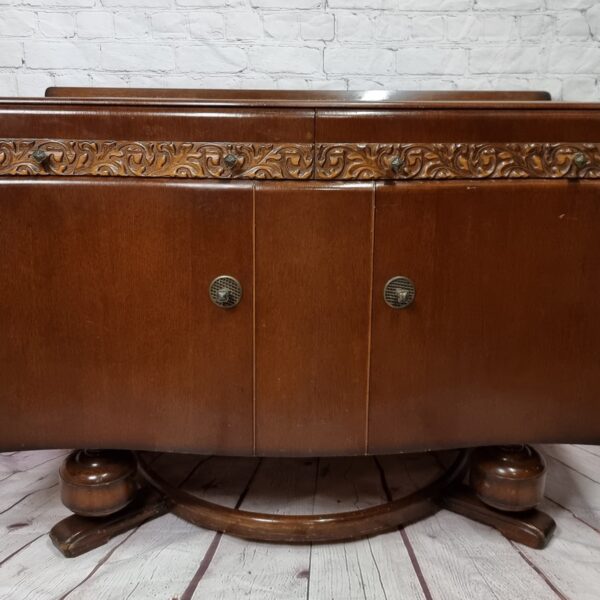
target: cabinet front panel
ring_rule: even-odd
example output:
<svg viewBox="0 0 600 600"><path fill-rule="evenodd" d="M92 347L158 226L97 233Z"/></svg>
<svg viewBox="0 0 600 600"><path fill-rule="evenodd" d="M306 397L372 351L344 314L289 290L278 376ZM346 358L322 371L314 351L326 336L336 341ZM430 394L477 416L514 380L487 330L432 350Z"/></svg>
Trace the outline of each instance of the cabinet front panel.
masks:
<svg viewBox="0 0 600 600"><path fill-rule="evenodd" d="M365 453L371 269L373 186L369 185L264 185L257 186L256 204L256 447L259 454L299 455L352 454Z"/></svg>
<svg viewBox="0 0 600 600"><path fill-rule="evenodd" d="M379 185L376 192L372 347L370 389L369 451L376 452L538 441L598 441L600 409L600 185L591 182L445 183ZM416 299L408 308L394 309L385 304L382 292L387 281L396 274L411 278L416 288Z"/></svg>
<svg viewBox="0 0 600 600"><path fill-rule="evenodd" d="M34 182L28 181L0 184L0 378L0 446L7 448L30 447L119 447L230 453L252 452L252 188L246 184L207 185L79 180ZM212 304L208 292L211 281L220 274L234 275L245 287L241 304L227 311Z"/></svg>

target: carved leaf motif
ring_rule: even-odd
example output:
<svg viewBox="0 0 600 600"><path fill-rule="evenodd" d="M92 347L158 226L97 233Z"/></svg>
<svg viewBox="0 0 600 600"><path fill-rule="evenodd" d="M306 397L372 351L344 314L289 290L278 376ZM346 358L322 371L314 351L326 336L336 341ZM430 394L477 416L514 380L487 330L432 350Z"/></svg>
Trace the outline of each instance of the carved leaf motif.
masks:
<svg viewBox="0 0 600 600"><path fill-rule="evenodd" d="M365 144L317 144L316 175L318 179L473 179L496 178L600 178L600 144L581 143L577 144L553 143L495 143ZM394 171L392 167L392 160L397 160L401 166ZM584 166L577 166L576 156L583 160Z"/></svg>
<svg viewBox="0 0 600 600"><path fill-rule="evenodd" d="M226 143L113 141L16 139L12 140L0 140L0 175L49 175L80 176L147 177L240 179L245 178L280 179L306 179L313 176L313 144ZM45 152L49 158L42 163L35 162L32 154L38 150ZM228 167L224 160L230 153L238 158L233 167Z"/></svg>

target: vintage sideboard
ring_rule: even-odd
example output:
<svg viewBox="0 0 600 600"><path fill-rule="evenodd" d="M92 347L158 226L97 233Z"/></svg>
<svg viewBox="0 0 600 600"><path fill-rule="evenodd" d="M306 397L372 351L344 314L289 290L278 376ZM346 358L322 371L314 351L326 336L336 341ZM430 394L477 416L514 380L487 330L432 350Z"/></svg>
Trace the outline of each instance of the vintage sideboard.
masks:
<svg viewBox="0 0 600 600"><path fill-rule="evenodd" d="M538 547L551 535L551 521L532 509L543 492L544 459L525 443L554 442L597 443L600 433L600 104L556 104L540 93L365 93L53 89L43 99L3 99L0 109L0 449L81 448L61 468L64 502L82 516L54 535L73 555L94 536L80 531L109 513L132 515L130 500L150 481L153 506L190 512L208 509L176 495L142 457L123 450L274 456L356 455L482 447L471 455L471 482L479 500L458 484L468 457L462 452L445 481L454 492L427 502L477 514L507 532L534 530ZM273 540L352 538L400 523L382 508L379 514L358 515L350 529L314 534L323 523L296 521L294 533L272 533ZM247 536L261 526L229 513L228 523L197 517L200 523ZM269 523L272 532L289 524Z"/></svg>

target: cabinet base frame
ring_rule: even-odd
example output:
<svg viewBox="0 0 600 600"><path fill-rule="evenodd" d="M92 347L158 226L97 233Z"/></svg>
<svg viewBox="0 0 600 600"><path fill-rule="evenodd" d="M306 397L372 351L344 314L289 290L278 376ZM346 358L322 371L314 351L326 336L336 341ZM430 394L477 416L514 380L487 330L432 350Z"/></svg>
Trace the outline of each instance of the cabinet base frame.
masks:
<svg viewBox="0 0 600 600"><path fill-rule="evenodd" d="M523 512L506 512L493 509L481 502L467 486L461 483L467 471L470 452L462 449L453 463L439 478L415 492L380 505L356 511L310 515L281 515L252 512L229 508L205 501L166 482L150 465L142 454L137 454L140 488L134 499L128 506L109 516L91 517L72 515L57 523L50 532L50 539L65 557L75 557L103 545L111 539L148 521L170 512L198 526L252 540L285 543L321 543L353 540L393 530L431 515L443 508L495 527L507 538L534 548L544 548L554 531L554 521L548 516L534 509Z"/></svg>

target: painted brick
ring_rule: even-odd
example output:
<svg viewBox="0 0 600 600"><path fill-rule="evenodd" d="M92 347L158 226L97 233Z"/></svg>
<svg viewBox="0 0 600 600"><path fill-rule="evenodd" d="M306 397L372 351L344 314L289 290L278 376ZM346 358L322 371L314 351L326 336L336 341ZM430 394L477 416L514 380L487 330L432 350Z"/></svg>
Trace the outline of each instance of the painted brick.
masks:
<svg viewBox="0 0 600 600"><path fill-rule="evenodd" d="M190 14L190 33L193 38L206 39L219 39L224 37L225 27L225 21L223 15L218 13L205 11L197 13Z"/></svg>
<svg viewBox="0 0 600 600"><path fill-rule="evenodd" d="M460 75L466 73L467 65L467 57L466 50L458 49L418 48L409 48L396 51L397 73L417 75L421 74Z"/></svg>
<svg viewBox="0 0 600 600"><path fill-rule="evenodd" d="M156 37L181 38L188 37L188 15L184 12L162 11L151 15L151 26L153 35Z"/></svg>
<svg viewBox="0 0 600 600"><path fill-rule="evenodd" d="M118 12L114 15L115 37L118 39L137 39L145 37L149 31L147 19L145 13L136 11L127 11L125 12Z"/></svg>
<svg viewBox="0 0 600 600"><path fill-rule="evenodd" d="M141 65L144 71L169 70L175 68L174 52L173 48L167 45L150 42L146 44L117 42L111 42L102 44L101 51L101 67L106 70L123 71L139 71Z"/></svg>
<svg viewBox="0 0 600 600"><path fill-rule="evenodd" d="M328 41L333 39L334 35L334 25L335 23L333 15L324 13L309 13L301 16L301 21L300 25L301 37L306 40L321 40Z"/></svg>
<svg viewBox="0 0 600 600"><path fill-rule="evenodd" d="M66 38L73 37L75 33L75 21L74 14L62 12L49 13L45 12L43 13L38 13L38 29L42 37L53 38Z"/></svg>
<svg viewBox="0 0 600 600"><path fill-rule="evenodd" d="M274 13L263 16L263 26L265 34L270 38L281 40L295 40L299 38L300 30L300 26L298 14L294 12L283 12L279 11Z"/></svg>
<svg viewBox="0 0 600 600"><path fill-rule="evenodd" d="M36 16L34 12L17 9L5 9L0 12L0 37L9 37L28 36L32 34L35 28L36 22Z"/></svg>
<svg viewBox="0 0 600 600"><path fill-rule="evenodd" d="M66 42L45 41L41 42L34 41L25 43L25 63L27 67L35 69L89 69L99 66L99 45L95 43L70 41Z"/></svg>
<svg viewBox="0 0 600 600"><path fill-rule="evenodd" d="M249 49L250 64L255 70L270 73L296 73L300 74L307 73L321 72L322 68L322 60L321 51L317 49L300 47L268 46L255 46Z"/></svg>
<svg viewBox="0 0 600 600"><path fill-rule="evenodd" d="M260 18L258 14L253 12L237 12L226 15L226 34L229 39L251 40L262 37L262 26Z"/></svg>
<svg viewBox="0 0 600 600"><path fill-rule="evenodd" d="M76 14L76 28L77 36L83 38L99 38L114 37L113 13L104 11L87 11Z"/></svg>
<svg viewBox="0 0 600 600"><path fill-rule="evenodd" d="M235 46L207 46L191 46L178 48L176 52L177 58L177 67L183 71L188 71L194 73L234 73L239 72L245 69L247 65L247 59L245 51Z"/></svg>
<svg viewBox="0 0 600 600"><path fill-rule="evenodd" d="M393 51L388 49L352 48L329 48L325 50L324 61L325 72L337 74L341 73L366 74L385 74L394 72L395 62L395 56Z"/></svg>

